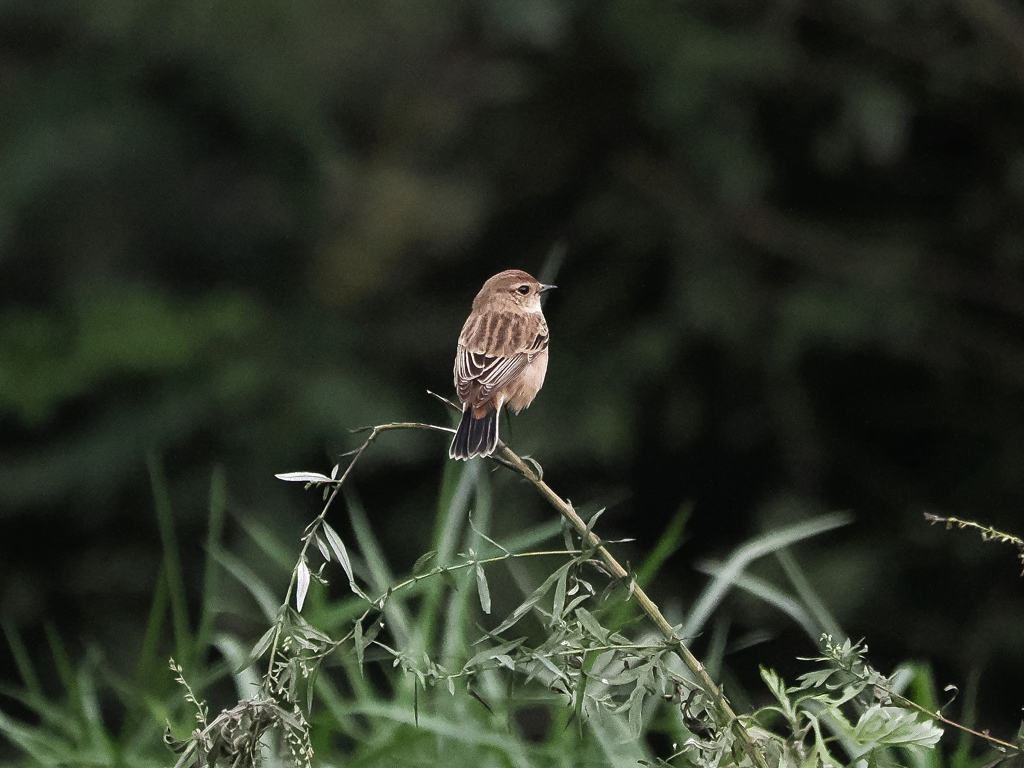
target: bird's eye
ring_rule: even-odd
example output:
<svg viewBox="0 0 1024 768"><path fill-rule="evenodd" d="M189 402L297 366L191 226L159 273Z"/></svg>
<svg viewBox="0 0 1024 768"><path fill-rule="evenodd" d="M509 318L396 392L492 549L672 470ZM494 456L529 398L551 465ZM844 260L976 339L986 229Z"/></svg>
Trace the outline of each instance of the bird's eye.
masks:
<svg viewBox="0 0 1024 768"><path fill-rule="evenodd" d="M524 295L528 294L530 290L529 285L525 284L518 286L516 290L521 294Z"/></svg>

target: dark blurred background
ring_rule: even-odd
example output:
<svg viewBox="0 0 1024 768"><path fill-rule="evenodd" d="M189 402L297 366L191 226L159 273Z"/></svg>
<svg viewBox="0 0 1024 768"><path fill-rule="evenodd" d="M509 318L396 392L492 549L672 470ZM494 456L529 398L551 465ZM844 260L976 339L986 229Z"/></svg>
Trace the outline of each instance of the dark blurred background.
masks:
<svg viewBox="0 0 1024 768"><path fill-rule="evenodd" d="M707 580L692 567L770 528L830 509L852 510L855 523L796 549L796 556L847 632L866 639L880 668L910 658L932 663L939 683L963 685L979 673L982 726L1015 729L1024 699L1024 592L1013 550L925 524L922 511L964 516L1024 535L1024 7L1009 0L806 0L674 2L548 0L336 1L224 0L0 2L0 614L37 649L49 622L79 655L92 644L129 669L140 644L161 558L146 453L165 467L188 576L199 585L210 473L224 466L231 516L262 520L293 542L319 499L273 479L274 472L327 469L357 441L348 429L392 420L450 421L428 389L450 396L454 343L475 291L490 274L517 266L559 286L546 305L553 351L546 386L531 409L504 428L514 448L539 459L553 488L591 510L606 506L602 535L637 538L625 555L637 564L678 509L693 502L685 544L668 563L654 595L684 608ZM385 436L356 471L353 485L400 570L427 549L447 443L433 433ZM787 618L750 599L727 603L736 637L758 629L765 641L734 659L737 675L755 678L757 661L782 667L814 646ZM507 530L550 514L508 484ZM16 676L4 651L3 679ZM244 539L229 525L228 547Z"/></svg>

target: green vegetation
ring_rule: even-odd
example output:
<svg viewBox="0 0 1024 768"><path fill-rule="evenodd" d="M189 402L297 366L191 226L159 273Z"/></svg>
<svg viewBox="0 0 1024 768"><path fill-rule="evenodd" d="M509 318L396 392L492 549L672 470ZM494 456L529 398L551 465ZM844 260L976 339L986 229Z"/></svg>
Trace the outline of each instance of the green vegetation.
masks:
<svg viewBox="0 0 1024 768"><path fill-rule="evenodd" d="M124 679L94 654L76 668L55 632L51 634L51 655L65 690L56 700L47 696L17 632L6 630L23 685L3 691L32 713L36 726L0 715L0 730L25 756L9 765L162 765L158 732L183 766L229 766L427 763L517 765L813 766L912 765L922 768L981 766L994 749L1011 757L1020 747L971 731L988 753L961 748L946 759L937 750L944 724L926 667L906 665L887 677L868 665L865 645L821 635L822 653L792 687L767 667L760 674L773 702L738 714L687 647L728 590L742 586L790 613L809 629L835 626L785 548L850 521L841 514L812 519L771 532L737 549L680 624L670 625L636 580L594 534L600 511L585 522L543 482L540 467L502 446L496 462L523 476L563 514L561 526L541 525L502 545L487 534L497 509L492 481L479 462L447 464L437 506L432 550L419 558L408 578L396 578L363 510L349 497L348 509L359 552L352 555L328 518L362 454L385 432L411 429L450 432L428 424L400 423L376 426L342 471L284 473L279 478L324 489L324 510L305 529L283 601L277 606L262 570L240 562L220 546L226 502L223 471L212 474L204 598L198 627L190 628L173 524L160 465L150 464L165 557L146 644L133 679ZM214 630L221 577L236 578L270 627L251 648L236 633ZM787 558L795 599L778 586L744 579L748 566L769 554ZM170 614L177 658L164 673L181 687L169 691L158 674L160 624ZM256 526L247 530L270 563L280 563L290 547ZM205 697L232 680L239 700L216 713ZM99 704L112 694L119 702L122 727L114 734ZM662 539L655 551L675 549L683 529L677 526ZM518 603L501 619L495 601ZM553 538L561 538L564 548L534 549ZM332 593L330 581L347 582L348 589ZM651 576L656 559L640 566ZM526 570L533 560L551 565Z"/></svg>

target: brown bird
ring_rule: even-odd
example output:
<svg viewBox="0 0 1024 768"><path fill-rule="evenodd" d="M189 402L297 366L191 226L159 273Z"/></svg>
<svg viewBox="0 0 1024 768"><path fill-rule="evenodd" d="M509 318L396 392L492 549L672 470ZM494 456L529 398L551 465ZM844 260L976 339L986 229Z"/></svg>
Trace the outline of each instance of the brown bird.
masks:
<svg viewBox="0 0 1024 768"><path fill-rule="evenodd" d="M452 459L468 459L478 456L488 456L495 450L498 440L498 422L501 408L506 405L514 412L519 412L531 404L544 382L548 359L548 328L541 308L540 295L556 286L542 284L523 270L506 270L487 280L474 300L471 312L460 334L454 368L455 385L464 412L448 453Z"/></svg>

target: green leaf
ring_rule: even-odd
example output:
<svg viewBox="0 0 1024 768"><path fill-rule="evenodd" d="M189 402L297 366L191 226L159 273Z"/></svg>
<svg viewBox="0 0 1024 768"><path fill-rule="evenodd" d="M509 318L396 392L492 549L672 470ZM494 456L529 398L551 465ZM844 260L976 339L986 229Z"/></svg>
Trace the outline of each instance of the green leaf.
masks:
<svg viewBox="0 0 1024 768"><path fill-rule="evenodd" d="M316 683L320 668L320 664L313 664L313 668L310 670L308 679L306 683L306 712L313 712L313 701ZM298 723L296 727L302 727Z"/></svg>
<svg viewBox="0 0 1024 768"><path fill-rule="evenodd" d="M553 664L547 657L539 653L536 653L531 656L531 661L535 662L552 673L553 676L568 683L568 679L564 672ZM530 674L527 679L527 683L534 678L541 669L535 668Z"/></svg>
<svg viewBox="0 0 1024 768"><path fill-rule="evenodd" d="M582 656L580 673L576 687L573 693L573 714L580 726L584 723L586 714L585 710L586 692L590 679L588 663L588 656L585 651ZM590 663L592 664L595 654L590 654Z"/></svg>
<svg viewBox="0 0 1024 768"><path fill-rule="evenodd" d="M566 592L568 571L564 571L556 582L555 585L551 619L553 623L561 619L565 608Z"/></svg>
<svg viewBox="0 0 1024 768"><path fill-rule="evenodd" d="M799 685L791 689L790 692L820 688L826 686L830 678L839 671L831 668L826 669L816 670L802 674L798 677Z"/></svg>
<svg viewBox="0 0 1024 768"><path fill-rule="evenodd" d="M469 671L478 667L487 661L495 660L502 664L507 666L501 657L508 658L509 653L517 648L524 642L525 637L486 648L473 656L464 664L463 671Z"/></svg>
<svg viewBox="0 0 1024 768"><path fill-rule="evenodd" d="M250 652L251 659L255 661L261 658L271 646L274 637L278 629L276 625L269 628L254 646Z"/></svg>
<svg viewBox="0 0 1024 768"><path fill-rule="evenodd" d="M357 619L354 623L353 630L353 640L356 653L357 662L361 675L363 671L364 652L366 645L363 641L363 633L361 619Z"/></svg>
<svg viewBox="0 0 1024 768"><path fill-rule="evenodd" d="M481 607L484 613L490 614L491 610L491 601L488 584L483 567L479 563L475 563L475 570L477 589Z"/></svg>
<svg viewBox="0 0 1024 768"><path fill-rule="evenodd" d="M608 638L609 630L605 629L589 611L582 607L577 607L574 614L581 624L592 636L596 638L603 644L608 644Z"/></svg>
<svg viewBox="0 0 1024 768"><path fill-rule="evenodd" d="M282 686L286 680L287 682L288 699L294 701L296 697L297 688L299 680L303 678L301 667L302 662L299 657L293 657L288 660L285 673L282 677Z"/></svg>
<svg viewBox="0 0 1024 768"><path fill-rule="evenodd" d="M299 561L297 568L296 591L296 605L297 611L301 612L310 583L310 572L304 558Z"/></svg>
<svg viewBox="0 0 1024 768"><path fill-rule="evenodd" d="M324 557L325 561L330 562L331 558L330 555L330 551L326 543L318 536L313 536L318 549L323 557Z"/></svg>
<svg viewBox="0 0 1024 768"><path fill-rule="evenodd" d="M762 679L781 706L780 710L794 730L798 727L798 714L793 704L789 699L784 681L774 670L768 669L762 666L760 669Z"/></svg>
<svg viewBox="0 0 1024 768"><path fill-rule="evenodd" d="M43 695L42 688L26 647L13 623L5 618L0 619L0 623L15 662L30 697L41 699Z"/></svg>
<svg viewBox="0 0 1024 768"><path fill-rule="evenodd" d="M370 643L374 642L376 638L385 625L384 621L382 616L378 616L371 625L369 629L364 632L363 639L364 647L367 647Z"/></svg>
<svg viewBox="0 0 1024 768"><path fill-rule="evenodd" d="M497 635L505 631L514 625L520 620L538 603L574 563L570 562L565 564L552 574L522 603L512 613L500 626L489 634Z"/></svg>
<svg viewBox="0 0 1024 768"><path fill-rule="evenodd" d="M588 592L584 592L576 597L568 603L563 612L564 615L575 613L579 608L580 604L594 596Z"/></svg>
<svg viewBox="0 0 1024 768"><path fill-rule="evenodd" d="M773 670L760 666L760 676L778 702L784 706L788 706L789 702L784 680Z"/></svg>
<svg viewBox="0 0 1024 768"><path fill-rule="evenodd" d="M276 478L284 481L291 482L322 483L333 482L331 478L320 473L312 472L303 472L295 472L275 474Z"/></svg>
<svg viewBox="0 0 1024 768"><path fill-rule="evenodd" d="M330 636L309 624L304 619L300 622L296 622L291 628L291 636L297 640L302 640L307 642L312 646L323 646L333 642ZM299 619L303 618L300 615Z"/></svg>
<svg viewBox="0 0 1024 768"><path fill-rule="evenodd" d="M413 576L422 576L431 570L438 554L436 550L431 550L418 558L412 569Z"/></svg>
<svg viewBox="0 0 1024 768"><path fill-rule="evenodd" d="M838 766L843 764L836 760L828 750L827 741L822 732L821 723L817 717L807 712L806 715L815 734L814 748L807 756L806 760L802 763L801 768L818 768L818 766ZM832 716L836 713L830 713Z"/></svg>
<svg viewBox="0 0 1024 768"><path fill-rule="evenodd" d="M355 586L355 580L351 562L344 544L342 540L335 530L324 520L323 528L327 541L337 560L344 570L354 593L359 594L359 590Z"/></svg>
<svg viewBox="0 0 1024 768"><path fill-rule="evenodd" d="M446 568L441 568L438 573L447 586L454 591L458 592L458 585L450 569Z"/></svg>
<svg viewBox="0 0 1024 768"><path fill-rule="evenodd" d="M636 583L644 588L648 586L665 561L678 550L681 545L686 523L689 519L693 509L692 501L680 506L673 517L665 528L651 553L637 570L635 576Z"/></svg>
<svg viewBox="0 0 1024 768"><path fill-rule="evenodd" d="M912 744L927 747L933 747L944 732L930 720L920 720L918 713L897 707L874 705L863 713L853 730L851 737L861 743L870 744L903 746Z"/></svg>
<svg viewBox="0 0 1024 768"><path fill-rule="evenodd" d="M628 712L628 719L629 729L632 736L637 739L641 737L643 729L643 713L644 695L631 696L631 702ZM642 690L639 684L636 690Z"/></svg>
<svg viewBox="0 0 1024 768"><path fill-rule="evenodd" d="M269 628L253 647L242 665L233 670L233 674L237 675L250 667L264 655L271 646L278 628L275 624Z"/></svg>

